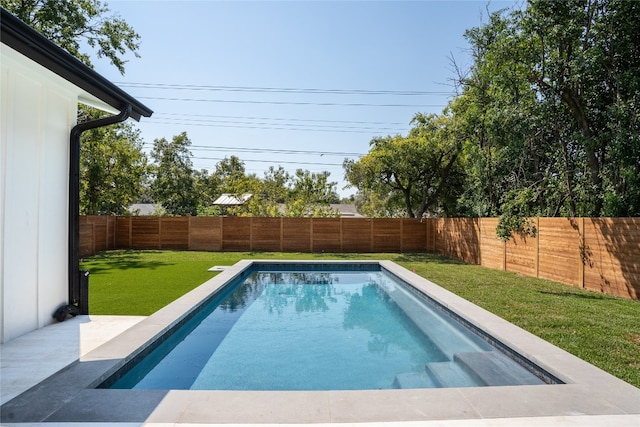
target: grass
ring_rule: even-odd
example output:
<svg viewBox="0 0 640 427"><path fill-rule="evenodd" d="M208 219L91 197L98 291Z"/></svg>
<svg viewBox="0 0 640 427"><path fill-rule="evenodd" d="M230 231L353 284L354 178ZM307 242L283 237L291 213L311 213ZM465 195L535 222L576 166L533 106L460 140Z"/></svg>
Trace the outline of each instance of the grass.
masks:
<svg viewBox="0 0 640 427"><path fill-rule="evenodd" d="M86 258L81 267L90 271L90 312L94 314L149 315L215 275L206 270L214 265L231 265L241 259L387 259L395 262L583 359L635 386L640 388L640 302L590 292L553 282L461 263L431 254L330 254L234 252L228 253L153 251L113 251Z"/></svg>

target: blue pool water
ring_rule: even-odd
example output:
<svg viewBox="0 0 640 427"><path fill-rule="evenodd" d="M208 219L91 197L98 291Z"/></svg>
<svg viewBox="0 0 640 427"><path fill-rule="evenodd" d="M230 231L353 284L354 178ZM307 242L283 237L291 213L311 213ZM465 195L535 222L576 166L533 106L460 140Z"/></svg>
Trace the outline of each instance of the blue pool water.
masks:
<svg viewBox="0 0 640 427"><path fill-rule="evenodd" d="M492 385L543 384L542 380L491 346L488 342L464 327L411 288L383 271L255 271L242 280L230 285L180 328L173 332L139 362L130 366L109 384L109 388L223 390L338 390L449 387Z"/></svg>

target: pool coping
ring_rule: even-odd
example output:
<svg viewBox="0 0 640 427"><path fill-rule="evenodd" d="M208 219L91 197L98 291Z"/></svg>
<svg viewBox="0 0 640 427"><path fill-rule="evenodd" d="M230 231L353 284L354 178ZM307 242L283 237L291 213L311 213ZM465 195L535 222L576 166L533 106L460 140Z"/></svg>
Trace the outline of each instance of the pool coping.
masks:
<svg viewBox="0 0 640 427"><path fill-rule="evenodd" d="M243 260L226 269L216 276L121 334L2 406L0 422L139 422L164 423L340 423L439 420L592 415L640 415L640 390L465 300L391 261L325 261ZM337 391L229 391L161 390L115 390L94 388L151 341L179 322L202 301L255 263L282 264L301 263L310 264L363 263L376 265L407 282L472 325L476 325L497 339L504 345L516 351L565 383L550 385L388 390Z"/></svg>

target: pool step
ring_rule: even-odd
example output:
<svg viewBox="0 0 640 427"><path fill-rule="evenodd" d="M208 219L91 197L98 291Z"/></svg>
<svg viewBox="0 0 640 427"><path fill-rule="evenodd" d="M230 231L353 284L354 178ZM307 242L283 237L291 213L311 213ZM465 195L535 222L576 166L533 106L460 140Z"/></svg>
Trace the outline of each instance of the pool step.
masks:
<svg viewBox="0 0 640 427"><path fill-rule="evenodd" d="M425 366L426 373L436 385L438 387L471 387L479 385L471 374L470 374L459 364L452 361L446 362L437 362L427 363Z"/></svg>
<svg viewBox="0 0 640 427"><path fill-rule="evenodd" d="M455 354L454 359L459 365L473 376L477 377L481 384L492 386L542 384L543 381L500 352L492 351L488 352L464 352Z"/></svg>
<svg viewBox="0 0 640 427"><path fill-rule="evenodd" d="M408 373L403 373L396 375L394 380L393 387L399 389L429 388L435 388L439 387L432 379L427 373L417 372L412 372Z"/></svg>

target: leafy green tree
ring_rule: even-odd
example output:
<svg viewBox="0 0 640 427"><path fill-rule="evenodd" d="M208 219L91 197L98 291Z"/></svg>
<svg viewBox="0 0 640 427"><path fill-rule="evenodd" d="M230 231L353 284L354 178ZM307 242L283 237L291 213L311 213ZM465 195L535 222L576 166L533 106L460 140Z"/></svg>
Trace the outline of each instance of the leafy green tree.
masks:
<svg viewBox="0 0 640 427"><path fill-rule="evenodd" d="M139 131L130 124L125 122L112 126L93 129L84 133L81 144L80 172L81 176L80 199L80 210L82 214L93 215L99 214L116 215L123 215L128 213L128 207L133 203L138 200L142 193L142 184L146 178L147 168L147 158L142 149L142 142ZM90 108L87 112L91 119L99 118L99 111Z"/></svg>
<svg viewBox="0 0 640 427"><path fill-rule="evenodd" d="M640 76L637 71L640 67L640 3L612 0L573 0L569 1L531 0L525 10L492 14L487 25L467 31L467 35L475 60L469 73L461 79L467 107L461 114L474 132L465 146L467 184L462 203L470 211L501 215L501 235L507 239L510 232L525 229L527 216L559 216L638 215L640 160L639 128Z"/></svg>
<svg viewBox="0 0 640 427"><path fill-rule="evenodd" d="M198 193L196 189L196 181L189 148L191 143L185 131L168 141L164 138L154 140L154 145L150 155L155 163L152 169L154 177L151 187L151 191L156 202L160 203L169 215L197 215L198 205Z"/></svg>
<svg viewBox="0 0 640 427"><path fill-rule="evenodd" d="M411 122L414 126L406 137L399 135L372 139L369 153L356 161L348 160L344 163L346 179L361 192L367 193L369 201L375 200L384 203L384 207L372 209L376 211L397 212L402 209L409 218L420 218L426 214L438 215L455 213L457 196L461 190L462 176L459 159L463 143L454 132L452 118L444 114L440 116L417 114Z"/></svg>
<svg viewBox="0 0 640 427"><path fill-rule="evenodd" d="M339 213L330 207L330 203L337 203L339 200L336 190L337 183L329 181L330 173L326 171L318 173L314 173L307 170L297 169L292 179L293 181L288 200L285 206L285 216L294 217L303 217L307 216L318 217L328 217L337 216Z"/></svg>
<svg viewBox="0 0 640 427"><path fill-rule="evenodd" d="M1 0L1 6L10 12L79 59L91 67L90 55L82 50L82 46L86 45L95 50L98 57L106 57L123 75L126 61L122 58L128 51L138 56L139 41L140 37L126 21L116 15L109 15L110 10L105 3L95 0L32 0L28 1L20 0Z"/></svg>
<svg viewBox="0 0 640 427"><path fill-rule="evenodd" d="M220 181L214 174L210 174L207 170L204 169L199 171L194 171L194 189L196 193L198 202L197 214L203 216L215 216L221 214L221 209L212 205L219 195Z"/></svg>
<svg viewBox="0 0 640 427"><path fill-rule="evenodd" d="M264 173L264 178L261 180L254 177L250 181L251 190L249 191L253 196L246 204L245 215L265 217L277 217L282 215L280 207L288 200L290 190L289 187L292 177L281 165L276 168L272 166Z"/></svg>

